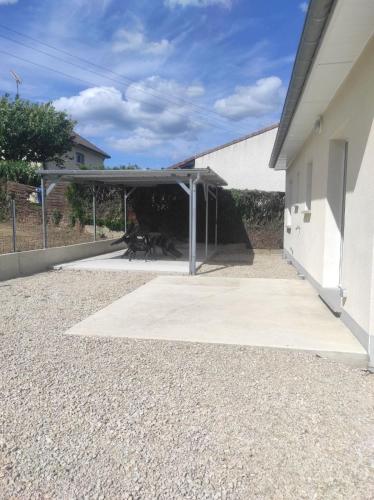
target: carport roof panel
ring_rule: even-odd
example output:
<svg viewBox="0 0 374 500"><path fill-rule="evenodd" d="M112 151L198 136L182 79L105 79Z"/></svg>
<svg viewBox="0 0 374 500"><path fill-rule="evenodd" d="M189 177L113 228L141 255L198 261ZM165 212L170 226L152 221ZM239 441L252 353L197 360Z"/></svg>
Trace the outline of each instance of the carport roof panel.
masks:
<svg viewBox="0 0 374 500"><path fill-rule="evenodd" d="M48 170L39 170L38 173L46 179L57 179L64 181L85 184L116 184L130 186L153 186L163 184L173 184L189 182L190 179L198 179L198 182L204 183L216 186L225 186L228 184L218 174L209 168L203 168L199 169L171 170L113 170L108 169L104 170L70 170L66 169Z"/></svg>

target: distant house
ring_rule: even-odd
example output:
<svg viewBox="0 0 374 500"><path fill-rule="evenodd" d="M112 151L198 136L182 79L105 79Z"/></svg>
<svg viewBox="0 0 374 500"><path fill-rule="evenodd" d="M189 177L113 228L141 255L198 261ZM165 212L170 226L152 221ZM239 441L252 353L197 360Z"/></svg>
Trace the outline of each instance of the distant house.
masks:
<svg viewBox="0 0 374 500"><path fill-rule="evenodd" d="M209 167L222 177L228 184L227 188L285 192L285 177L284 172L271 171L268 167L271 153L277 132L278 125L273 125L224 144L195 155L168 168L204 168Z"/></svg>
<svg viewBox="0 0 374 500"><path fill-rule="evenodd" d="M47 162L46 168L51 169L56 168L73 169L77 169L84 165L88 168L99 169L104 168L104 161L111 156L89 141L78 134L76 132L73 139L74 143L72 150L63 157L64 162L62 167L57 167L55 162Z"/></svg>
<svg viewBox="0 0 374 500"><path fill-rule="evenodd" d="M286 205L284 243L285 255L315 287L323 299L355 335L369 353L370 363L374 367L374 112L374 0L311 0L296 59L270 164L271 168L286 170Z"/></svg>

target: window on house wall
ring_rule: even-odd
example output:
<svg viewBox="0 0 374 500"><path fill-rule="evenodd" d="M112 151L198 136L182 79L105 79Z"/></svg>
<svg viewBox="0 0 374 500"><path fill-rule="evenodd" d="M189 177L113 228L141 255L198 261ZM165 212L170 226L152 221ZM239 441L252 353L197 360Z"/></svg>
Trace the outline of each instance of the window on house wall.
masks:
<svg viewBox="0 0 374 500"><path fill-rule="evenodd" d="M286 226L289 227L292 225L292 214L293 194L293 183L292 179L287 180L286 199Z"/></svg>
<svg viewBox="0 0 374 500"><path fill-rule="evenodd" d="M295 211L296 211L296 207L300 202L300 172L297 172L296 177L296 183L295 196L294 203L295 207Z"/></svg>
<svg viewBox="0 0 374 500"><path fill-rule="evenodd" d="M312 193L313 170L313 165L311 162L307 165L306 180L306 191L305 206L305 210L307 211L311 211Z"/></svg>
<svg viewBox="0 0 374 500"><path fill-rule="evenodd" d="M79 164L85 164L85 158L84 154L80 152L76 152L76 162Z"/></svg>

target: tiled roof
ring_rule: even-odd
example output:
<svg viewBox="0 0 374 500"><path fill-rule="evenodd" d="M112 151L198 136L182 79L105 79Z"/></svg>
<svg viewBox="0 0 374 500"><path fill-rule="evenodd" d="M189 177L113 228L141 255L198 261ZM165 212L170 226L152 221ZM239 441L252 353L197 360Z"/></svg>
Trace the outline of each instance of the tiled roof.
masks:
<svg viewBox="0 0 374 500"><path fill-rule="evenodd" d="M74 131L74 136L73 140L75 144L80 145L105 157L109 159L111 157L107 153L102 150L86 139L81 136L75 132Z"/></svg>

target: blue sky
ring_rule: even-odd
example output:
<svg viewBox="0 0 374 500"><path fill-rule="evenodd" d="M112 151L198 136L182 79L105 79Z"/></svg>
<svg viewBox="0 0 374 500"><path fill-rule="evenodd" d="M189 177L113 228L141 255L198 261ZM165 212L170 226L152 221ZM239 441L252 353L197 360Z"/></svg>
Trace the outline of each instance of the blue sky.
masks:
<svg viewBox="0 0 374 500"><path fill-rule="evenodd" d="M276 122L279 118L308 4L296 0L0 0L0 92L14 93L15 87L8 71L14 70L22 77L21 96L36 101L53 101L57 109L65 109L78 123L77 130L112 155L107 165L137 163L143 167L163 167L196 153Z"/></svg>

